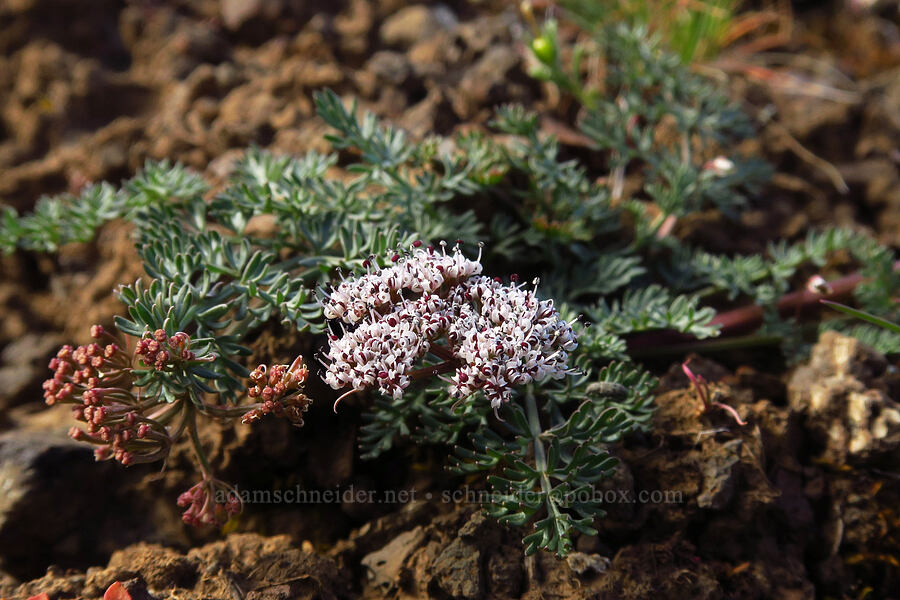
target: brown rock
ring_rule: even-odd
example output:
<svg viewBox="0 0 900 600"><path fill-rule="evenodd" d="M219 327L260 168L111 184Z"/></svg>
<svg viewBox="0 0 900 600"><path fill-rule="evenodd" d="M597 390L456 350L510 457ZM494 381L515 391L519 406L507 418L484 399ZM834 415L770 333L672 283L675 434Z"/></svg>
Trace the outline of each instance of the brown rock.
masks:
<svg viewBox="0 0 900 600"><path fill-rule="evenodd" d="M366 555L360 563L368 570L368 578L371 584L385 593L389 592L398 582L400 572L409 557L425 540L424 529L420 526L412 530L402 533L381 549Z"/></svg>
<svg viewBox="0 0 900 600"><path fill-rule="evenodd" d="M443 15L424 5L411 5L400 10L385 20L379 31L381 41L388 46L408 47L421 40L426 39L452 23Z"/></svg>
<svg viewBox="0 0 900 600"><path fill-rule="evenodd" d="M197 571L198 565L175 550L156 544L139 543L118 551L113 554L106 568L101 570L93 570L88 574L84 593L88 596L98 596L116 581L125 581L139 576L152 589L162 590L167 588L176 587L188 588L192 587L198 575Z"/></svg>
<svg viewBox="0 0 900 600"><path fill-rule="evenodd" d="M448 545L437 557L432 565L433 583L443 592L455 600L475 600L484 596L484 584L480 567L481 553L477 547L458 538Z"/></svg>
<svg viewBox="0 0 900 600"><path fill-rule="evenodd" d="M900 404L881 390L870 387L875 377L884 372L887 364L884 357L855 339L832 332L824 332L813 350L809 365L798 368L793 375L788 386L789 403L793 410L806 416L806 426L824 447L822 458L838 464L843 464L852 459L865 461L900 447Z"/></svg>

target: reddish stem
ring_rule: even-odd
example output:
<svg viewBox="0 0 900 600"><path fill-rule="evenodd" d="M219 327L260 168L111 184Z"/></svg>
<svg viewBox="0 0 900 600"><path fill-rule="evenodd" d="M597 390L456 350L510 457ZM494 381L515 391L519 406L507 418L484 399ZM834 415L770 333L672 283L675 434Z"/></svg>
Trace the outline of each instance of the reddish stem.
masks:
<svg viewBox="0 0 900 600"><path fill-rule="evenodd" d="M461 366L460 360L452 359L433 365L419 368L408 373L409 379L414 380L434 376L453 371Z"/></svg>
<svg viewBox="0 0 900 600"><path fill-rule="evenodd" d="M428 352L446 361L455 361L456 359L452 352L448 347L435 343L430 345Z"/></svg>
<svg viewBox="0 0 900 600"><path fill-rule="evenodd" d="M841 300L848 296L865 279L859 271L828 282L831 291L825 295L804 289L786 294L779 299L776 306L780 315L785 316L797 314L805 309L817 307L820 300ZM751 305L720 313L712 319L711 324L720 326L720 337L733 336L756 329L763 322L764 308L758 305ZM693 336L669 330L644 332L627 338L629 351L665 346L688 342L695 340ZM895 261L894 271L900 270L900 261Z"/></svg>

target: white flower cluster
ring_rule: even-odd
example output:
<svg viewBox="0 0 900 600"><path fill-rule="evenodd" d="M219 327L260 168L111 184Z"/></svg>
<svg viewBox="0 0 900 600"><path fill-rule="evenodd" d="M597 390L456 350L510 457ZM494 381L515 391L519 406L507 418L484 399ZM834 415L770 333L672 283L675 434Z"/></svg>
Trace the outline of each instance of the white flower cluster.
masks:
<svg viewBox="0 0 900 600"><path fill-rule="evenodd" d="M570 372L567 367L568 355L578 344L570 324L562 320L550 301L538 301L534 290L524 289L524 285L504 285L499 280L481 276L480 258L468 261L455 246L451 254L436 253L432 247L423 250L417 242L413 251L405 256L394 255L394 265L340 283L324 304L326 317L357 326L340 337L332 334L325 358L325 381L335 389L350 387L354 391L377 387L382 393L399 398L415 377L454 371L449 380L452 395L461 398L482 390L495 409L510 398L512 387L549 377L561 378ZM441 364L416 370L413 365L428 352L446 360Z"/></svg>
<svg viewBox="0 0 900 600"><path fill-rule="evenodd" d="M449 302L456 310L446 336L453 350L453 354L462 364L451 377L450 392L456 397L467 396L482 389L494 408L511 398L511 387L550 377L560 379L570 372L567 367L568 353L577 347L576 337L571 325L561 319L551 300L539 301L533 290L523 289L524 285L516 286L503 285L499 280L485 277L476 277L454 289Z"/></svg>
<svg viewBox="0 0 900 600"><path fill-rule="evenodd" d="M416 294L433 293L446 283L448 287L461 280L481 272L480 255L476 261L467 260L455 247L453 254L447 255L443 243L441 254L435 253L434 247L422 248L421 242L416 242L410 255L402 258L400 254L393 254L394 265L353 279L343 281L330 295L329 299L324 304L324 314L327 319L339 318L353 325L368 316L371 308L379 309L388 305L395 304L401 300L401 290L407 290Z"/></svg>

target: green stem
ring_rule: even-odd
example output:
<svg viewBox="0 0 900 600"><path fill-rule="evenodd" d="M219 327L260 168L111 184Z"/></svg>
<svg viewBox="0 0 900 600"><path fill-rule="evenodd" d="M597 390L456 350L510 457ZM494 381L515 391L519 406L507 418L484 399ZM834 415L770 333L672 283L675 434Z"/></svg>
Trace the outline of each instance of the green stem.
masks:
<svg viewBox="0 0 900 600"><path fill-rule="evenodd" d="M542 430L536 399L533 392L533 386L529 385L526 389L526 410L529 427L533 442L536 469L540 474L541 486L549 516L553 517L553 523L560 540L566 535L565 528L561 526L561 514L552 496L552 485L549 478L546 452L541 440Z"/></svg>
<svg viewBox="0 0 900 600"><path fill-rule="evenodd" d="M181 410L182 401L179 400L171 404L163 405L156 411L147 415L147 421L155 421L163 425L167 425ZM155 404L150 404L148 408L154 405Z"/></svg>
<svg viewBox="0 0 900 600"><path fill-rule="evenodd" d="M203 404L201 413L209 415L218 418L222 418L226 419L242 417L246 413L259 407L262 403L254 403L254 404L235 406L223 406L219 405Z"/></svg>
<svg viewBox="0 0 900 600"><path fill-rule="evenodd" d="M193 448L201 465L201 469L204 479L210 477L212 470L202 446L196 424L196 410L192 404L186 402L185 407L187 425L191 439Z"/></svg>
<svg viewBox="0 0 900 600"><path fill-rule="evenodd" d="M535 397L531 384L526 388L526 411L530 432L532 436L534 450L536 470L541 474L541 483L542 491L549 496L552 486L547 473L547 463L545 449L540 437L543 432L541 427L539 414ZM558 514L554 503L547 502L553 509L554 514Z"/></svg>

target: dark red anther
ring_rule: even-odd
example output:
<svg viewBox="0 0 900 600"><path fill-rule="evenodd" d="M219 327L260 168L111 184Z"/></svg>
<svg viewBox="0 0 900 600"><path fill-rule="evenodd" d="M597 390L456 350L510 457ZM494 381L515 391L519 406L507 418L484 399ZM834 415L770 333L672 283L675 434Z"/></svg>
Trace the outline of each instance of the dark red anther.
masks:
<svg viewBox="0 0 900 600"><path fill-rule="evenodd" d="M388 377L388 373L385 371L381 371L378 373L378 377L382 379L386 379Z"/></svg>
<svg viewBox="0 0 900 600"><path fill-rule="evenodd" d="M394 254L391 259L393 261L391 262L396 262L400 259L400 255L398 254Z"/></svg>
<svg viewBox="0 0 900 600"><path fill-rule="evenodd" d="M422 246L423 242L421 240L417 240L412 243L413 247L418 248Z"/></svg>
<svg viewBox="0 0 900 600"><path fill-rule="evenodd" d="M510 281L514 283L518 282L519 280L519 275L514 273L510 277Z"/></svg>

